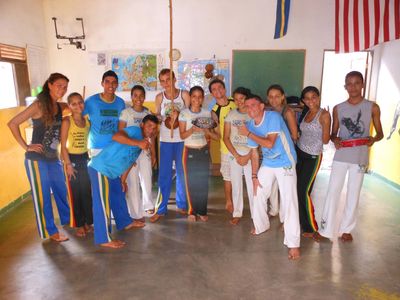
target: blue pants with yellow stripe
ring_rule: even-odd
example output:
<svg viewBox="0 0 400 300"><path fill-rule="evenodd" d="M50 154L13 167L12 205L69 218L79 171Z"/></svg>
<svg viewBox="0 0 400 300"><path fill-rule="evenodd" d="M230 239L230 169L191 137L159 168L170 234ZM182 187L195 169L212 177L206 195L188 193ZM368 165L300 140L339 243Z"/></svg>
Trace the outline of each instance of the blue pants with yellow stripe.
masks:
<svg viewBox="0 0 400 300"><path fill-rule="evenodd" d="M37 226L39 234L42 239L48 238L52 235L59 233L54 221L53 209L51 199L51 191L53 193L60 219L62 225L68 224L70 219L70 211L67 199L67 190L62 165L60 161L37 161L25 159L25 166L32 193L32 197L36 219Z"/></svg>
<svg viewBox="0 0 400 300"><path fill-rule="evenodd" d="M122 230L133 221L129 214L124 191L123 193L120 177L112 179L96 171L95 169L88 167L91 184L92 193L93 213L94 235L95 244L99 244L111 242L111 211L112 213L118 230Z"/></svg>
<svg viewBox="0 0 400 300"><path fill-rule="evenodd" d="M168 200L170 195L173 174L172 173L172 167L173 161L175 161L176 173L176 204L178 208L187 210L187 205L184 174L183 167L183 154L184 142L160 142L160 161L158 183L159 189L156 206L156 213L160 215L165 215L167 211Z"/></svg>

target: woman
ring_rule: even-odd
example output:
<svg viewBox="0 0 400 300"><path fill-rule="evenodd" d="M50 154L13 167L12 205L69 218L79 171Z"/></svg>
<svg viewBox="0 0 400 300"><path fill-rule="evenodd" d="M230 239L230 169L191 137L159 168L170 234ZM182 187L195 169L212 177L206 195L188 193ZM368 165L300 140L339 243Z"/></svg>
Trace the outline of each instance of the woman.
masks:
<svg viewBox="0 0 400 300"><path fill-rule="evenodd" d="M274 111L280 113L284 120L287 127L288 127L292 139L295 143L298 138L298 130L295 113L292 108L289 107L286 102L285 93L282 87L278 84L274 84L269 87L267 91L267 97L268 103ZM276 181L272 187L270 199L270 209L269 214L272 216L276 216L279 211L279 206L278 185ZM281 215L280 217L281 223L284 218Z"/></svg>
<svg viewBox="0 0 400 300"><path fill-rule="evenodd" d="M314 182L321 163L322 157L323 144L328 144L330 137L330 133L331 119L328 111L321 109L320 104L320 94L318 89L312 86L308 86L302 90L301 98L309 110L300 124L300 128L301 134L296 147L298 161L296 166L297 174L297 188L298 194L300 222L304 237L314 237L315 240L319 241L318 232L318 225L315 219L313 203L311 198L311 194Z"/></svg>
<svg viewBox="0 0 400 300"><path fill-rule="evenodd" d="M202 109L202 105L204 98L204 90L199 86L193 86L189 92L190 98L190 106L182 111L179 116L179 126L180 136L184 141L183 160L184 174L188 204L188 221L196 221L196 216L199 215L200 220L204 222L208 220L207 212L208 186L210 156L208 146L208 138L219 140L219 133L214 131L214 129L203 129L193 125L191 122L198 118L211 118L211 114L208 110Z"/></svg>
<svg viewBox="0 0 400 300"><path fill-rule="evenodd" d="M85 238L86 234L93 231L93 222L92 205L91 188L87 165L89 159L87 146L90 123L82 114L84 107L84 101L81 95L75 92L70 94L67 99L70 110L72 115L64 118L61 127L61 155L63 160L65 173L67 181L68 195L69 203L71 211L70 226L76 228L76 236Z"/></svg>
<svg viewBox="0 0 400 300"><path fill-rule="evenodd" d="M51 190L53 193L62 225L69 223L69 216L70 212L67 200L67 193L62 166L58 156L58 148L60 137L60 131L62 119L62 111L67 109L67 104L57 102L65 95L67 90L69 79L65 76L59 73L52 73L44 84L42 92L37 96L37 100L24 110L9 121L8 125L16 141L26 150L25 159L25 165L28 178L31 186L32 196L38 229L40 237L44 239L49 238L57 242L67 241L69 238L59 233L54 221L51 199ZM22 137L19 125L31 118L33 125L32 142L28 145Z"/></svg>

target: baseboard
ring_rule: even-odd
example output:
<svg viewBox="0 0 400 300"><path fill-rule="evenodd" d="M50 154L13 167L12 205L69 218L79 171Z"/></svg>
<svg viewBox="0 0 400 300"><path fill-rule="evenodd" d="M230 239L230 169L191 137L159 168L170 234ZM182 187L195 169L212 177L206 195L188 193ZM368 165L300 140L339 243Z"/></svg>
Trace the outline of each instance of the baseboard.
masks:
<svg viewBox="0 0 400 300"><path fill-rule="evenodd" d="M375 177L378 178L386 183L399 190L400 190L400 185L394 182L379 174L375 172L371 171L371 173L370 174Z"/></svg>
<svg viewBox="0 0 400 300"><path fill-rule="evenodd" d="M18 206L28 198L31 194L31 192L29 191L27 192L15 200L11 202L6 206L0 209L0 218L1 218Z"/></svg>

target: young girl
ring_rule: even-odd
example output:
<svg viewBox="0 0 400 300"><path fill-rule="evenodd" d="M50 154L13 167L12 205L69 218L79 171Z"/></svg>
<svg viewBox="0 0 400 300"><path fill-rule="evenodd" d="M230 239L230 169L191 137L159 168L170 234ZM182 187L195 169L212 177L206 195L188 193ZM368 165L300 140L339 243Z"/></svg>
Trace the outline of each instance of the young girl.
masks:
<svg viewBox="0 0 400 300"><path fill-rule="evenodd" d="M144 227L144 214L146 210L150 214L154 213L154 204L152 198L152 166L156 163L155 154L154 139L151 144L151 150L147 151L143 150L136 161L136 163L130 170L128 174L127 181L128 188L126 194L126 198L131 216L134 220L135 227ZM131 94L132 106L125 109L121 112L118 128L120 130L126 127L135 126L139 128L142 121L145 116L151 114L149 110L143 106L145 98L145 90L143 86L139 85L135 85L131 90ZM142 195L140 195L140 186L142 191Z"/></svg>
<svg viewBox="0 0 400 300"><path fill-rule="evenodd" d="M245 99L250 95L250 90L240 87L233 92L233 96L237 109L231 110L225 119L224 133L223 140L230 153L229 158L230 174L232 186L233 209L233 219L229 222L233 225L237 225L242 217L243 205L243 187L242 178L244 173L251 213L252 215L253 201L253 195L252 172L250 157L251 157L251 148L248 147L247 142L247 137L238 133L238 127L246 123L250 118L247 113L247 109L245 105Z"/></svg>
<svg viewBox="0 0 400 300"><path fill-rule="evenodd" d="M298 130L295 113L286 103L285 93L282 87L278 83L270 86L267 90L267 97L268 103L274 111L279 112L283 118L287 127L288 127L292 139L295 143L298 138ZM270 199L270 209L269 214L272 216L276 216L279 211L279 202L278 185L276 181L272 187ZM279 219L283 220L282 215Z"/></svg>
<svg viewBox="0 0 400 300"><path fill-rule="evenodd" d="M300 222L304 237L313 237L317 241L319 240L318 225L315 219L313 201L312 203L311 194L314 182L321 163L322 157L323 144L328 144L330 137L330 131L331 119L328 111L321 109L320 104L320 94L318 88L309 86L303 89L301 96L302 100L308 108L308 112L300 124L300 128L301 134L296 147L298 161L296 166L297 174L297 190L298 194Z"/></svg>
<svg viewBox="0 0 400 300"><path fill-rule="evenodd" d="M40 237L44 239L49 238L57 242L67 241L68 237L60 234L54 223L54 219L51 198L51 190L53 193L62 225L68 224L70 211L67 200L67 193L64 176L61 163L58 157L58 149L63 110L67 109L67 105L63 103L58 102L65 94L67 90L69 79L61 73L52 73L44 84L42 92L37 96L37 100L24 110L9 121L8 125L16 141L26 150L25 159L25 165L27 174L31 187L36 221ZM32 141L28 145L22 137L19 126L30 118L32 119L33 127Z"/></svg>
<svg viewBox="0 0 400 300"><path fill-rule="evenodd" d="M61 153L64 164L67 185L69 204L71 209L70 222L70 227L77 227L76 234L79 237L84 237L87 232L91 232L93 223L92 206L91 189L89 177L87 169L87 165L89 158L87 144L90 125L88 120L82 116L84 105L84 101L82 97L79 93L71 93L68 97L68 102L72 115L63 119L61 129Z"/></svg>
<svg viewBox="0 0 400 300"><path fill-rule="evenodd" d="M199 215L200 220L206 222L208 219L207 213L208 185L210 158L207 139L211 138L217 140L219 139L219 133L213 129L202 129L193 125L192 122L198 118L212 118L211 113L201 107L204 99L204 90L199 86L193 86L189 92L190 98L190 107L182 111L179 116L179 125L180 135L184 142L183 160L184 174L186 189L186 194L188 201L188 221L196 221L196 216Z"/></svg>

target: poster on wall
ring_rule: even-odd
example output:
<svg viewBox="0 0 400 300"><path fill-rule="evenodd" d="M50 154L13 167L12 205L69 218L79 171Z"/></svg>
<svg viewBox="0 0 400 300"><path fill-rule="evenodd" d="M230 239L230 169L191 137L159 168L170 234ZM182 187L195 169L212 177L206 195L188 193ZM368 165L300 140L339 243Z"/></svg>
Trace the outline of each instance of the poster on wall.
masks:
<svg viewBox="0 0 400 300"><path fill-rule="evenodd" d="M206 60L182 61L178 61L178 71L177 80L179 88L187 90L196 85L203 87L205 94L205 105L210 101L211 96L208 89L208 86L211 79L217 76L225 82L226 90L229 96L230 92L230 74L229 59L208 59ZM207 64L212 64L214 68L213 71L213 77L209 78L205 76Z"/></svg>
<svg viewBox="0 0 400 300"><path fill-rule="evenodd" d="M157 91L157 75L163 60L161 54L145 54L110 54L110 68L118 75L119 81L119 85L117 91L130 91L134 85L141 85L148 91Z"/></svg>

